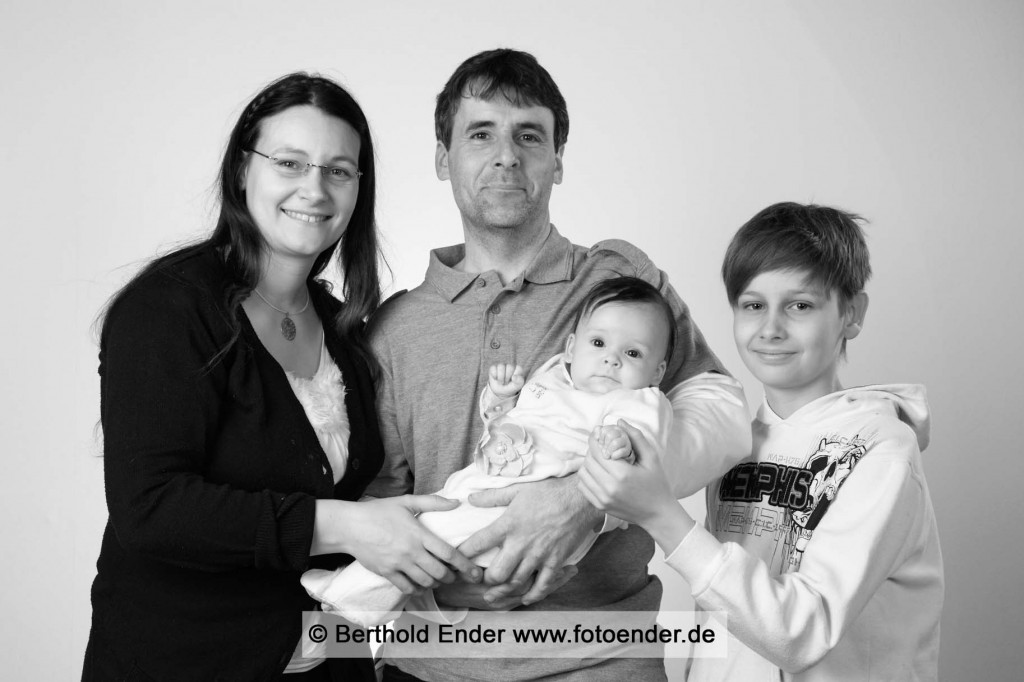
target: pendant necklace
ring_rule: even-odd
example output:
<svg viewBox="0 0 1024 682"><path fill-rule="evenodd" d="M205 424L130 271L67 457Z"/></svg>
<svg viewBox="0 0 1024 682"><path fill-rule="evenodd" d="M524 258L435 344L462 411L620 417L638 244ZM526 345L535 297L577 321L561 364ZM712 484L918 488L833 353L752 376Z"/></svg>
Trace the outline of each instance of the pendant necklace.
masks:
<svg viewBox="0 0 1024 682"><path fill-rule="evenodd" d="M271 308L278 312L283 314L284 318L280 325L282 335L286 340L291 341L296 337L296 327L294 322L291 318L289 312L281 309L272 304L260 293L258 289L254 288L253 290L262 301ZM300 315L305 312L309 305L310 301L310 296L307 288L307 299L305 304L301 309L293 314Z"/></svg>

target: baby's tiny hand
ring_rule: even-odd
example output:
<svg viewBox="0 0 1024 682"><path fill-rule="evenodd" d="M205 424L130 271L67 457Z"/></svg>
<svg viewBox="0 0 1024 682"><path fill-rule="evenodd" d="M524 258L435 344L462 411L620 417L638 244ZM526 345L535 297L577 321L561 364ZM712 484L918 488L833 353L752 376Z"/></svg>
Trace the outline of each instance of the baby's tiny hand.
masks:
<svg viewBox="0 0 1024 682"><path fill-rule="evenodd" d="M597 426L595 436L606 459L626 460L631 463L635 460L630 442L626 433L621 427L615 425Z"/></svg>
<svg viewBox="0 0 1024 682"><path fill-rule="evenodd" d="M506 363L492 365L489 371L489 388L496 396L503 398L512 396L520 392L526 382L522 366Z"/></svg>

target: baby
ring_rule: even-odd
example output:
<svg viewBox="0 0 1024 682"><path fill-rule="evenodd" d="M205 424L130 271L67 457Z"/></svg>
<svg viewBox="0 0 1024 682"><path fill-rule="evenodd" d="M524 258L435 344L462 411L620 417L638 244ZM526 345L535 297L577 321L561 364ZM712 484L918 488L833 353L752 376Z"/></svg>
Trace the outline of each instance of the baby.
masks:
<svg viewBox="0 0 1024 682"><path fill-rule="evenodd" d="M629 459L633 455L628 437L616 424L620 419L638 428L663 452L673 416L670 403L657 387L665 372L674 343L675 327L672 311L660 292L645 281L631 277L621 277L598 282L580 304L573 332L567 338L565 351L546 361L526 382L523 369L515 364L492 365L479 403L485 430L473 454L473 463L449 477L439 495L462 501L475 492L572 474L579 470L586 458L588 439L592 433L609 459ZM409 599L392 583L356 562L336 571L310 570L301 579L308 593L323 604L323 609L365 626L379 625L395 618ZM466 503L452 511L423 513L418 517L422 524L454 547L504 513L505 507L479 508ZM592 532L566 562L573 565L586 554L598 536ZM499 549L495 548L473 558L479 565L487 567Z"/></svg>

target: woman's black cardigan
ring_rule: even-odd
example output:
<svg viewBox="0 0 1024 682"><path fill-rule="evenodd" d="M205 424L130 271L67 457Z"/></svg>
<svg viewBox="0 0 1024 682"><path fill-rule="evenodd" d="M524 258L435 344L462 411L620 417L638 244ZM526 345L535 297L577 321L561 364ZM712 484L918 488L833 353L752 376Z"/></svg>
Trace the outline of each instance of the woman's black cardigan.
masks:
<svg viewBox="0 0 1024 682"><path fill-rule="evenodd" d="M298 582L302 571L313 565L334 567L351 559L341 555L310 558L316 499L356 500L381 467L383 453L374 406L374 387L367 365L334 333L331 322L341 303L320 287L313 287L313 304L324 325L326 347L342 372L346 387L345 402L351 427L348 467L336 486L330 464L281 367L261 344L244 314L239 311L241 336L217 362L208 364L232 337L230 317L223 300L229 278L216 252L209 246L134 282L109 310L101 341L100 363L105 482L109 515L92 590L93 616L84 680L131 672L160 680L275 680L289 659L300 636L300 612L317 608Z"/></svg>

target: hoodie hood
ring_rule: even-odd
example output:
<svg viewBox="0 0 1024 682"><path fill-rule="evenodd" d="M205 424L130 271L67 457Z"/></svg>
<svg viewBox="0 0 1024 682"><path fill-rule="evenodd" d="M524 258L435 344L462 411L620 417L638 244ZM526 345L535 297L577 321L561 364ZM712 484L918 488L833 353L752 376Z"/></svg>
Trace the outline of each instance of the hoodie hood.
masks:
<svg viewBox="0 0 1024 682"><path fill-rule="evenodd" d="M807 404L784 420L775 413L764 399L757 415L758 420L770 425L778 424L807 425L822 427L837 416L845 419L855 412L865 413L870 412L892 415L910 427L915 433L920 451L924 451L930 440L930 416L925 387L918 384L886 384L850 388L824 396Z"/></svg>

